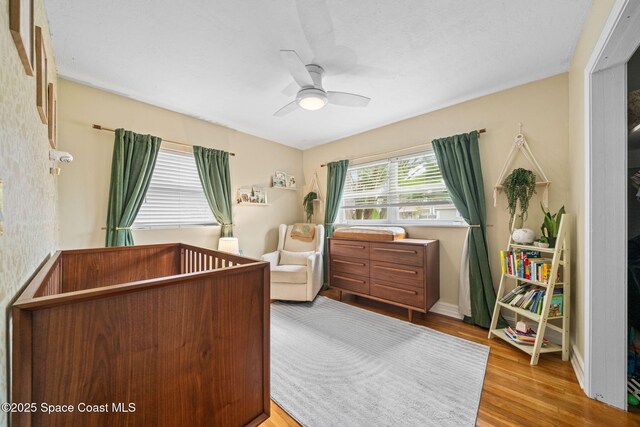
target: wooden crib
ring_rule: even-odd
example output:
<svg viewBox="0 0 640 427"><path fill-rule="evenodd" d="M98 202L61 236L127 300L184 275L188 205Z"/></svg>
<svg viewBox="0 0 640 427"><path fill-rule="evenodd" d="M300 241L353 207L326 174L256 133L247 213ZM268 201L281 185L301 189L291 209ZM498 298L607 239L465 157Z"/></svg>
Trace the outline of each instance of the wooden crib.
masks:
<svg viewBox="0 0 640 427"><path fill-rule="evenodd" d="M13 426L231 426L258 425L270 416L269 363L269 263L183 244L156 245L57 251L40 270L13 305L12 371Z"/></svg>

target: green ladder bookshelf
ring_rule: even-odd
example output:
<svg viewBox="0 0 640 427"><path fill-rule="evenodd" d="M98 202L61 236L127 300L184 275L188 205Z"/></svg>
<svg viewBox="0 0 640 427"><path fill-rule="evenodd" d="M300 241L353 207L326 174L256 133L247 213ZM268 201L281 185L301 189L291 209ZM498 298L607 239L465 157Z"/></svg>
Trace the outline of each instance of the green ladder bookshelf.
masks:
<svg viewBox="0 0 640 427"><path fill-rule="evenodd" d="M570 238L569 234L570 216L565 213L561 219L557 240L554 248L542 248L514 243L510 236L507 250L517 249L531 251L536 251L551 257L551 268L548 283L529 280L505 273L502 274L494 309L488 338L496 337L500 338L519 349L531 355L530 365L537 365L540 353L562 352L562 360L569 361L570 291L571 286ZM531 311L500 302L501 298L505 295L507 287L511 287L508 282L517 286L527 283L546 290L540 315ZM536 332L536 339L534 345L518 344L505 335L504 330L497 327L497 323L502 309L514 314L516 323L522 318L527 319ZM563 288L563 308L561 316L553 317L548 316L552 297L556 286ZM549 329L561 333L561 343L554 343L550 341L542 347L544 335ZM556 280L560 271L561 281Z"/></svg>

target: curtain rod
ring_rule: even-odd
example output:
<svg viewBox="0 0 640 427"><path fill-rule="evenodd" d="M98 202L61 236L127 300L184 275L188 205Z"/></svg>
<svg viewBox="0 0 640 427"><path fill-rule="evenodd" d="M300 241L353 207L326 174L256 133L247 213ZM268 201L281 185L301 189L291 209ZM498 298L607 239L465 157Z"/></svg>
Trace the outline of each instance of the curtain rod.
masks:
<svg viewBox="0 0 640 427"><path fill-rule="evenodd" d="M422 147L428 145L429 143L425 144L422 144L414 146L403 148L401 149L388 152L383 152L352 159L350 160L353 161L360 160L372 157L376 157L381 155L394 153ZM487 128L483 128L483 129L476 130L478 134L485 133ZM326 167L326 164L322 164L319 166L323 167ZM479 134L478 137L480 137Z"/></svg>
<svg viewBox="0 0 640 427"><path fill-rule="evenodd" d="M174 141L162 138L162 141L165 142L182 146L191 148L192 150L193 146L194 145L191 145ZM115 132L115 129L108 128L97 124L92 124L92 128L99 130L107 131L111 132ZM229 155L231 156L235 156L235 153L230 152Z"/></svg>

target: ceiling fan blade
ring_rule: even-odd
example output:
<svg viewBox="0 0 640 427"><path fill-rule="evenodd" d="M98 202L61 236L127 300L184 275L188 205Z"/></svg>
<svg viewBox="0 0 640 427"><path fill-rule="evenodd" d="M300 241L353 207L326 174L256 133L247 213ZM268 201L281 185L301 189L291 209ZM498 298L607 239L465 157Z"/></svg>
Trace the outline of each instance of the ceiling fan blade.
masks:
<svg viewBox="0 0 640 427"><path fill-rule="evenodd" d="M285 65L295 81L302 87L309 86L314 86L313 81L305 65L296 52L292 50L281 50L280 53L283 61Z"/></svg>
<svg viewBox="0 0 640 427"><path fill-rule="evenodd" d="M328 91L327 94L328 99L331 104L354 107L366 107L369 103L371 99L367 97L359 95L349 93L341 92Z"/></svg>
<svg viewBox="0 0 640 427"><path fill-rule="evenodd" d="M293 97L300 89L300 88L297 84L297 83L292 81L281 91L281 95L282 94L288 97Z"/></svg>
<svg viewBox="0 0 640 427"><path fill-rule="evenodd" d="M297 101L294 101L288 104L287 104L279 110L274 113L273 116L277 117L281 117L286 115L295 110L299 108L298 107Z"/></svg>

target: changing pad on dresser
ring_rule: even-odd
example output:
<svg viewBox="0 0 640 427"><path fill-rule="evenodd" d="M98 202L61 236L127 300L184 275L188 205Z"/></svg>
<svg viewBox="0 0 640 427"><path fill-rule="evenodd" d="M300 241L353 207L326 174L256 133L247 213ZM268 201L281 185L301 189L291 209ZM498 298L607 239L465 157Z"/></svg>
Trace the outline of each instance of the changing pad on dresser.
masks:
<svg viewBox="0 0 640 427"><path fill-rule="evenodd" d="M400 227L343 227L335 230L332 236L334 238L371 241L391 241L403 239L406 237L406 231Z"/></svg>

